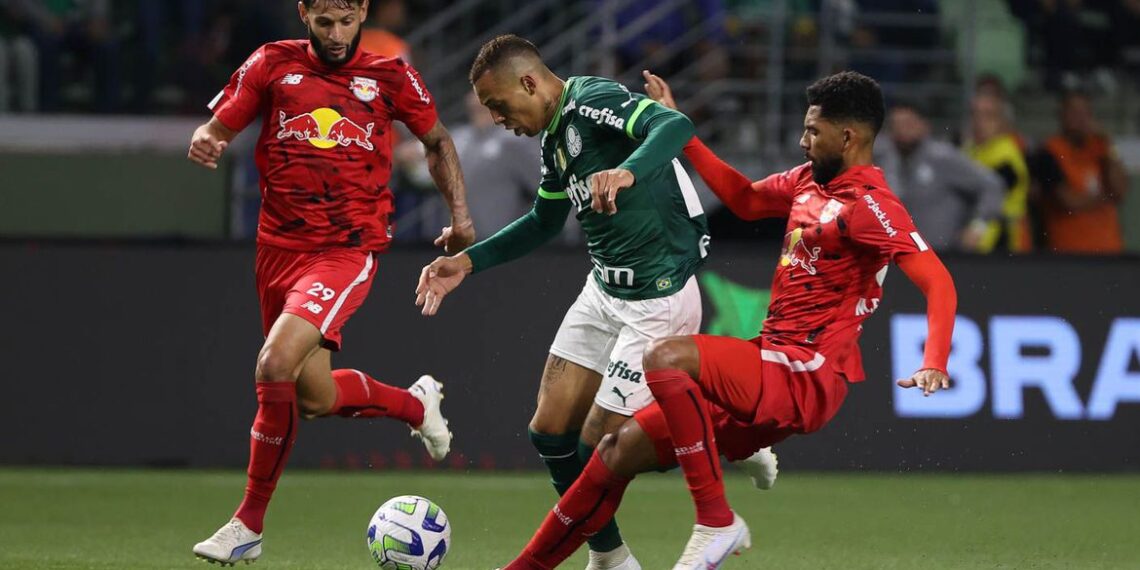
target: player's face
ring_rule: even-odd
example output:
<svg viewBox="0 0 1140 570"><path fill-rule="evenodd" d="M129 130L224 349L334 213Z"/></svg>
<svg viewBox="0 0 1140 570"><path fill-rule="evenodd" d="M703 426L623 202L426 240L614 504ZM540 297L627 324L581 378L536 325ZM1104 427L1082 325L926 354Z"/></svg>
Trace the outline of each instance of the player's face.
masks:
<svg viewBox="0 0 1140 570"><path fill-rule="evenodd" d="M359 44L362 25L367 12L368 0L363 0L359 5L350 1L326 0L314 1L312 8L306 9L303 3L298 2L301 18L308 28L311 45L320 59L327 64L335 66L343 64L352 58Z"/></svg>
<svg viewBox="0 0 1140 570"><path fill-rule="evenodd" d="M474 89L480 103L488 109L494 122L519 136L537 136L545 127L543 110L544 106L541 98L530 77L511 78L509 73L496 73L492 71L485 73L475 82Z"/></svg>
<svg viewBox="0 0 1140 570"><path fill-rule="evenodd" d="M820 106L814 105L809 107L805 116L804 131L800 144L805 156L810 161L814 181L821 185L828 183L837 176L843 167L843 149L849 135L839 125L820 116Z"/></svg>

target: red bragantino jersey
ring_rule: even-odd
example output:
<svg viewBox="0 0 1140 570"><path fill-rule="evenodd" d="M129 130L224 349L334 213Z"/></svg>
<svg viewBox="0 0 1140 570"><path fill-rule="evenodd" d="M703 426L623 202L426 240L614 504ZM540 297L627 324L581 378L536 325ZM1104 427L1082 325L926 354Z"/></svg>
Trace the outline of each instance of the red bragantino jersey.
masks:
<svg viewBox="0 0 1140 570"><path fill-rule="evenodd" d="M230 130L240 131L259 116L264 119L255 154L262 196L257 243L298 251L317 251L340 247L382 252L391 240L392 194L388 186L392 159L392 120L402 121L417 137L426 134L438 122L433 100L416 71L400 58L386 58L360 50L347 63L337 67L326 65L312 52L306 39L268 43L253 53L209 106L218 120Z"/></svg>
<svg viewBox="0 0 1140 570"><path fill-rule="evenodd" d="M880 303L883 282L890 262L898 255L928 250L904 206L888 187L881 171L873 166L853 166L822 187L812 179L810 162L787 171L770 176L761 183L765 195L787 205L789 216L780 259L773 278L771 303L763 328L763 336L773 342L816 347L849 382L864 380L861 358L857 345L862 322L873 313Z"/></svg>

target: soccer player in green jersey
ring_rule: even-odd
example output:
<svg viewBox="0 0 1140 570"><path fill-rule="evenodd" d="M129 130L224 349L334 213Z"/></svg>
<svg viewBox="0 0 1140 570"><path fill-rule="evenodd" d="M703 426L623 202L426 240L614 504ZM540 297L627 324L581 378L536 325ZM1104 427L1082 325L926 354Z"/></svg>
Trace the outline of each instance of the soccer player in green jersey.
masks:
<svg viewBox="0 0 1140 570"><path fill-rule="evenodd" d="M593 268L576 302L569 309L553 341L540 384L537 409L530 423L530 436L561 495L575 480L599 440L653 400L644 380L641 355L650 339L698 333L702 303L694 274L708 253L709 241L705 215L689 177L676 158L695 131L689 118L609 79L582 76L560 79L544 64L535 46L519 36L503 35L486 42L472 65L470 79L481 103L489 109L496 123L520 135L542 137L542 170L534 209L491 237L452 257L440 257L423 269L417 289L417 301L426 316L435 314L444 296L459 286L466 276L523 256L560 233L571 210L584 229ZM612 523L592 538L589 569L640 569Z"/></svg>

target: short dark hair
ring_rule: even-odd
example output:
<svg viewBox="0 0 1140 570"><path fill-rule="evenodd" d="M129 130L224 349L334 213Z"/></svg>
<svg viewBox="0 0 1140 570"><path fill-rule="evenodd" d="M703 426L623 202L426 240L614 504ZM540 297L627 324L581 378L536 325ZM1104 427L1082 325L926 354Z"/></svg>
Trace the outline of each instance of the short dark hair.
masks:
<svg viewBox="0 0 1140 570"><path fill-rule="evenodd" d="M306 9L310 9L318 2L325 2L329 3L334 7L347 9L356 6L362 5L363 0L300 0Z"/></svg>
<svg viewBox="0 0 1140 570"><path fill-rule="evenodd" d="M484 74L512 58L521 55L530 55L541 60L540 53L535 45L526 39L513 34L505 34L494 37L483 45L472 64L469 74L469 81L473 84Z"/></svg>
<svg viewBox="0 0 1140 570"><path fill-rule="evenodd" d="M809 106L819 105L820 109L820 116L826 119L842 121L851 120L863 123L871 127L876 135L879 132L884 121L885 110L882 90L875 80L856 72L844 71L818 80L807 88L806 93Z"/></svg>

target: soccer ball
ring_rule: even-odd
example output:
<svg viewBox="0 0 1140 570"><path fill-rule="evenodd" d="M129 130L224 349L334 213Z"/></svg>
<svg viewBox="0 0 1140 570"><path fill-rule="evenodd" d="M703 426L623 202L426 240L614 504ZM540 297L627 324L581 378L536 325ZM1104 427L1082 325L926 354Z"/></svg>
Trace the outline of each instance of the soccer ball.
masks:
<svg viewBox="0 0 1140 570"><path fill-rule="evenodd" d="M392 498L379 507L370 520L367 531L367 545L374 560L382 570L433 570L441 566L450 542L451 529L446 515L438 505L423 497L409 495Z"/></svg>

